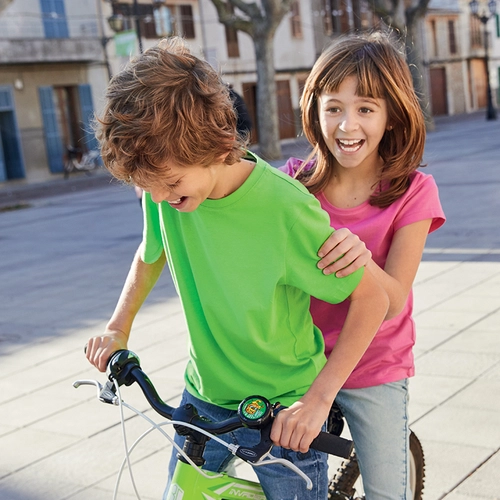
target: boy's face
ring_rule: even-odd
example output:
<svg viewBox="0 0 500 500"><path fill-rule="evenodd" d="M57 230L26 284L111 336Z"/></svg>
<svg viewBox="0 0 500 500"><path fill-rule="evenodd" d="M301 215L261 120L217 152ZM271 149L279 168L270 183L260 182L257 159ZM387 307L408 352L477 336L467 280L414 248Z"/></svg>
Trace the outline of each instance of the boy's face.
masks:
<svg viewBox="0 0 500 500"><path fill-rule="evenodd" d="M151 198L156 204L164 201L177 210L181 212L192 212L202 203L208 198L216 199L225 196L224 192L220 187L221 172L223 171L224 164L212 165L207 167L201 166L179 166L169 162L168 169L163 177L152 180L142 187L151 194Z"/></svg>

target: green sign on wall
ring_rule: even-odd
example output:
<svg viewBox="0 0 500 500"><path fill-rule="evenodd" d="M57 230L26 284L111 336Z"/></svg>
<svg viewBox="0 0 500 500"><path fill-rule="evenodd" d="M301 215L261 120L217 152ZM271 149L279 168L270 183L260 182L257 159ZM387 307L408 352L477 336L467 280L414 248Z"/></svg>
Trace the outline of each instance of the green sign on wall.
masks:
<svg viewBox="0 0 500 500"><path fill-rule="evenodd" d="M114 37L116 55L119 56L129 57L137 53L137 38L135 30L127 30L115 34Z"/></svg>

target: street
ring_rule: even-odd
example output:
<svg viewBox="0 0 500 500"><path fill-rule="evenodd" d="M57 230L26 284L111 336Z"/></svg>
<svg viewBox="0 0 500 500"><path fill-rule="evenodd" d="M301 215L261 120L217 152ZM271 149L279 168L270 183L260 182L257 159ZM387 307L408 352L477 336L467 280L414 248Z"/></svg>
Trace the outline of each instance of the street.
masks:
<svg viewBox="0 0 500 500"><path fill-rule="evenodd" d="M141 211L133 189L111 180L80 190L29 199L29 191L16 202L27 207L0 212L1 283L0 292L0 500L110 500L124 452L117 408L97 402L93 387L72 388L73 380L95 378L104 383L105 377L89 365L82 352L87 338L101 333L115 305L133 255L141 239L142 224ZM425 171L435 176L448 222L429 238L415 285L415 320L417 325L416 376L411 382L411 426L422 442L426 458L425 500L500 500L500 121L486 121L483 112L467 116L438 118L435 131L428 134ZM139 355L143 366L165 400L175 405L183 387L183 370L187 359L186 330L179 302L169 275L165 272L138 316L129 347ZM146 438L132 455L137 486L143 500L161 499L171 447L165 439L154 433ZM123 388L124 400L144 411L149 407L135 387ZM128 413L129 447L148 425ZM136 498L126 470L118 499ZM284 144L284 157L303 150L304 140ZM147 416L161 422L150 409Z"/></svg>

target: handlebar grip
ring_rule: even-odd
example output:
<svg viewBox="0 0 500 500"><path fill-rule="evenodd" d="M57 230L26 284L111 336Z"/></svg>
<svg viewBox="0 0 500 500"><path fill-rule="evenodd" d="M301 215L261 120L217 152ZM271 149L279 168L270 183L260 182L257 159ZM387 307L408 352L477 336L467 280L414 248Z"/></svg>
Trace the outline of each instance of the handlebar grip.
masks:
<svg viewBox="0 0 500 500"><path fill-rule="evenodd" d="M325 432L321 432L311 443L310 447L318 451L326 452L326 453L344 458L349 458L353 449L353 441Z"/></svg>

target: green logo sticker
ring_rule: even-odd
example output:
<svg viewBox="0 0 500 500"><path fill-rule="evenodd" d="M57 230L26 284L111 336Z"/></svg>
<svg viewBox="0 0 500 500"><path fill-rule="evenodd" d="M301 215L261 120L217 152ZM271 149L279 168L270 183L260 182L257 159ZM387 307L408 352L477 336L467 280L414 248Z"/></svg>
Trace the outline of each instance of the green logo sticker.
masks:
<svg viewBox="0 0 500 500"><path fill-rule="evenodd" d="M242 413L244 417L250 420L259 420L265 414L267 406L265 402L258 398L254 398L246 401L245 402L242 408Z"/></svg>

